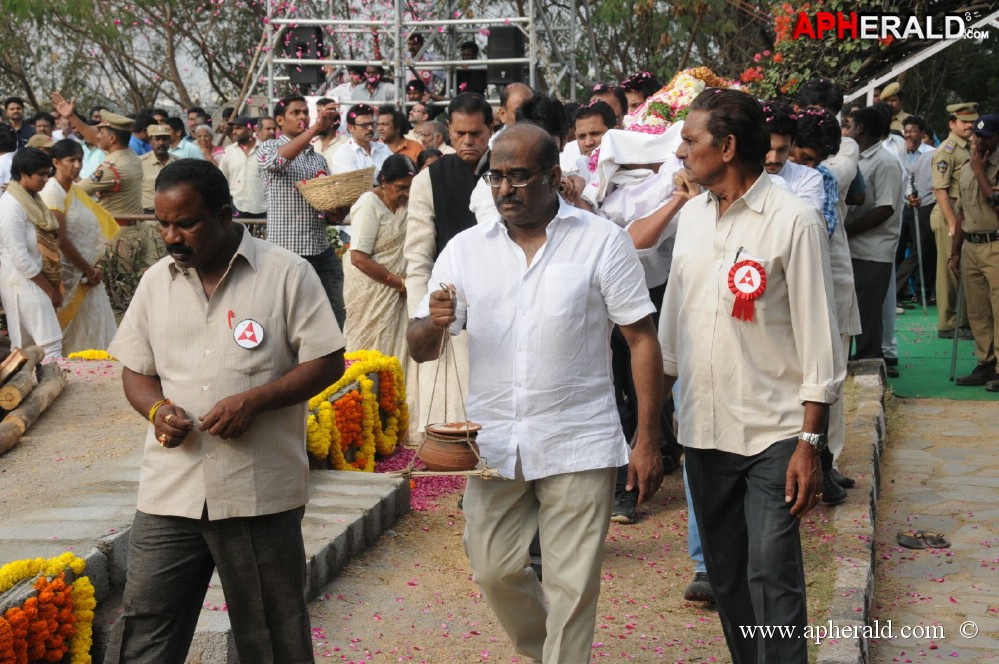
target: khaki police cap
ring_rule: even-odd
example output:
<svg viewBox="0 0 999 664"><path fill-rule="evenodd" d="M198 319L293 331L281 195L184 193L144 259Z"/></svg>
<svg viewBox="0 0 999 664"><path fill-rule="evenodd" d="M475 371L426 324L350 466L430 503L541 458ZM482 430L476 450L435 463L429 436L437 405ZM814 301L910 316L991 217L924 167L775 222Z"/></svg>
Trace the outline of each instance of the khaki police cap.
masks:
<svg viewBox="0 0 999 664"><path fill-rule="evenodd" d="M133 119L109 111L104 110L100 111L101 121L95 126L99 127L108 127L115 130L122 131L131 131L134 122Z"/></svg>
<svg viewBox="0 0 999 664"><path fill-rule="evenodd" d="M167 125L152 124L147 127L147 133L148 137L159 136L171 137L171 128Z"/></svg>
<svg viewBox="0 0 999 664"><path fill-rule="evenodd" d="M27 147L43 149L48 149L54 146L54 142L50 137L43 134L34 134L27 141Z"/></svg>
<svg viewBox="0 0 999 664"><path fill-rule="evenodd" d="M897 96L901 91L901 86L896 82L892 82L883 88L880 94L880 98L882 100Z"/></svg>
<svg viewBox="0 0 999 664"><path fill-rule="evenodd" d="M949 114L955 116L958 120L967 121L974 121L979 118L978 109L978 103L974 102L964 102L949 105L945 108Z"/></svg>

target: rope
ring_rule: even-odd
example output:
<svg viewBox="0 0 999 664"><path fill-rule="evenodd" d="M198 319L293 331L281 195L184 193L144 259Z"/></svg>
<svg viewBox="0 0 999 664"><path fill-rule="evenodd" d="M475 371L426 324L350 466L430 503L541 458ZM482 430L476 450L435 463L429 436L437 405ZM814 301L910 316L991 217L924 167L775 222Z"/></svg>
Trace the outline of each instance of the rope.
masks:
<svg viewBox="0 0 999 664"><path fill-rule="evenodd" d="M486 479L502 478L498 471L489 467L486 461L479 453L477 447L473 442L470 429L467 425L468 420L465 399L449 329L445 329L441 339L434 379L425 427L425 436L405 469L384 474L391 477L409 478L423 476L476 476ZM429 432L431 414L435 396L438 394L438 382L443 367L444 377L444 424L448 423L448 373L449 367L453 368L461 402L463 421L465 425L465 438L446 442L453 444L462 443L473 452L477 460L476 469L465 471L432 471L415 469L415 463L428 439L432 437L439 442L443 442L440 437ZM457 298L456 288L452 285L441 283L441 288L449 293L452 302Z"/></svg>

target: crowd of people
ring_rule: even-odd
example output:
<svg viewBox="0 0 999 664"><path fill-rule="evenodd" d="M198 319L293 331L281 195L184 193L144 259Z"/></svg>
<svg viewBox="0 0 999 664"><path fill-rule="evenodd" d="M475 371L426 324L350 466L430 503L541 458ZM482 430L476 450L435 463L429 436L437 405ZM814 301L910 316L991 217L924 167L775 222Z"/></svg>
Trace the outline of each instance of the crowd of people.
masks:
<svg viewBox="0 0 999 664"><path fill-rule="evenodd" d="M924 119L906 112L899 83L881 88L875 105L845 109L843 87L822 77L803 83L793 98L760 100L733 86L710 86L690 102L685 119L653 133L639 127L663 81L648 71L594 90L584 104L568 104L519 82L504 87L497 110L478 92L461 92L434 118L434 72L410 81L408 114L391 101L377 68L368 67L316 100L288 94L264 118L229 114L217 130L199 107L178 118L154 107L127 117L98 107L86 119L60 94L29 120L17 96L3 102L7 126L0 126L0 185L0 290L13 344L36 343L54 358L71 349L108 347L115 330L100 263L110 238L146 272L111 348L125 366L125 391L132 405L151 422L136 518L122 630L114 661L142 661L150 653L185 654L214 560L227 590L274 567L249 570L226 540L228 524L244 519L254 526L239 541L268 558L297 558L265 588L232 595L244 604L230 615L241 661L308 661L308 616L301 606L300 527L305 463L303 402L342 373L344 350L374 349L400 358L406 373L414 442L424 423L465 417L481 425L479 452L506 481L470 478L463 501L466 548L476 580L517 650L537 662L589 662L604 540L611 521L628 524L683 457L692 568L687 600L716 602L734 662L807 661L804 639L746 637L739 625L805 625L805 590L798 523L816 504L841 504L855 482L835 467L846 440L843 392L847 358L884 359L889 375L899 375L895 317L923 297L939 306L938 336L974 338L977 366L956 383L999 392L995 353L999 304L999 117L970 102L949 105L949 135L938 145ZM320 212L301 194L298 182L371 167L374 185L348 209ZM183 553L196 562L189 572L164 564L179 529L198 534ZM342 259L329 239L329 224L349 225L350 243ZM265 220L266 243L235 222ZM163 587L185 588L194 579L196 592L160 593ZM275 547L258 542L276 533L286 540ZM272 600L281 612L258 611Z"/></svg>

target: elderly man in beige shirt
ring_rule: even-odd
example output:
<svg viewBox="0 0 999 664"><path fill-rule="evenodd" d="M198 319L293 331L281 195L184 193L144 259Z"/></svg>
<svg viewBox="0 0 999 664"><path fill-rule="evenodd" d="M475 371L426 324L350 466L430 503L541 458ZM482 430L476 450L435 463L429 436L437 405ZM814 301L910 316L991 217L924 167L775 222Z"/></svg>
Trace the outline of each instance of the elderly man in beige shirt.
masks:
<svg viewBox="0 0 999 664"><path fill-rule="evenodd" d="M679 219L672 266L659 325L667 387L672 388L679 377L680 442L685 446L689 486L708 571L732 660L738 664L762 662L806 663L808 645L800 636L807 619L798 519L822 500L819 456L829 404L834 401L844 373L833 300L825 225L815 208L771 183L762 166L771 139L759 102L741 91L708 89L694 100L683 128L677 156L683 161L687 180L708 190L685 204ZM744 634L739 627L755 625L793 626L798 635L765 637Z"/></svg>
<svg viewBox="0 0 999 664"><path fill-rule="evenodd" d="M169 256L146 271L109 351L122 360L124 393L134 408L150 421L141 469L137 510L131 531L123 612L109 646L106 662L184 662L214 569L218 568L240 663L297 664L313 662L309 618L304 595L305 561L301 522L307 500L306 401L342 375L344 342L316 273L305 260L281 248L255 238L233 219L230 194L220 170L208 161L183 160L165 168L158 179L155 208Z"/></svg>

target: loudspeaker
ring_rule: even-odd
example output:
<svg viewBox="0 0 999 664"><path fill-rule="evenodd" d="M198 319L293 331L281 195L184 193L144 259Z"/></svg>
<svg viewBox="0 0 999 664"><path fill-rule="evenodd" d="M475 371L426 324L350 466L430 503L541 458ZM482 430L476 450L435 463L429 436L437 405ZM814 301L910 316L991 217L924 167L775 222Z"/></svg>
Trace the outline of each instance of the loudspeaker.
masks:
<svg viewBox="0 0 999 664"><path fill-rule="evenodd" d="M486 52L489 59L499 59L522 58L525 54L525 35L517 26L498 26L490 28L487 43ZM525 77L525 64L488 64L487 69L488 83L500 86L515 82L522 82Z"/></svg>
<svg viewBox="0 0 999 664"><path fill-rule="evenodd" d="M291 28L286 32L284 39L284 54L286 58L319 59L324 58L323 37L323 30L317 26ZM321 65L302 64L304 65L287 65L287 72L292 84L297 86L318 84L324 82L325 78Z"/></svg>

